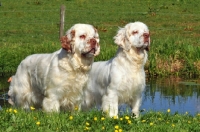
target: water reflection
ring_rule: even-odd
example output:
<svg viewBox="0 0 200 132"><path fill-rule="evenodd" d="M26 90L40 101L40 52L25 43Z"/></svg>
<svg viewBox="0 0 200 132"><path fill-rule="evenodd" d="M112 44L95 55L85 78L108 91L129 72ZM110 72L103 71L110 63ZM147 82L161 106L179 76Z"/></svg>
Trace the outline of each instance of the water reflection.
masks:
<svg viewBox="0 0 200 132"><path fill-rule="evenodd" d="M151 79L147 80L147 84L145 92L143 94L143 101L141 107L141 109L145 109L147 111L149 110L162 111L166 112L168 108L169 109L170 109L172 113L176 112L184 114L186 112L187 112L192 115L195 115L196 113L200 113L200 80L196 79L191 80L191 79L188 80L179 78L169 77L170 78ZM7 83L8 76L5 77L0 77L0 106L4 107L3 106L7 103L7 97L5 93L9 90L8 89L9 83ZM119 110L123 110L128 111L126 110L128 109L123 106L119 108L121 109Z"/></svg>
<svg viewBox="0 0 200 132"><path fill-rule="evenodd" d="M143 94L143 102L141 108L142 109L160 111L167 111L167 109L171 109L171 112L176 112L184 114L186 112L187 112L193 115L199 112L200 112L200 99L199 94L200 96L200 83L196 80L184 80L179 78L175 78L171 77L172 78L158 79L154 79L147 81L147 85L146 90Z"/></svg>

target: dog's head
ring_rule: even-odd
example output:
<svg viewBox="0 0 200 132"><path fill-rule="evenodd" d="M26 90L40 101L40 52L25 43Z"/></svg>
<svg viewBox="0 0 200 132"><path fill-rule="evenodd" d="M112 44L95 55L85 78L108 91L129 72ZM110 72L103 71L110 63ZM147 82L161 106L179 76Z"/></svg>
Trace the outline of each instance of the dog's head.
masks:
<svg viewBox="0 0 200 132"><path fill-rule="evenodd" d="M137 49L138 50L145 50L149 51L150 43L150 35L148 27L143 23L141 22L133 22L135 23L131 23L127 24L124 28L119 29L119 30L117 34L114 38L115 39L115 43L124 49L128 51L129 50L133 47Z"/></svg>
<svg viewBox="0 0 200 132"><path fill-rule="evenodd" d="M99 36L97 30L92 25L86 24L75 24L74 26L69 29L66 33L66 35L60 38L61 44L62 44L62 48L66 50L68 52L73 54L75 53L82 56L87 57L91 57L96 56L100 53Z"/></svg>

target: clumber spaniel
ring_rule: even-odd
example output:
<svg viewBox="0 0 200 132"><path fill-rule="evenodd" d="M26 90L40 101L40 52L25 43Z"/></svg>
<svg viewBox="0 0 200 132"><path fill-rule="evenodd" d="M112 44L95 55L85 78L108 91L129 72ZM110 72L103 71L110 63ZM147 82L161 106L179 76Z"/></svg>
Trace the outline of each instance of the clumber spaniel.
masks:
<svg viewBox="0 0 200 132"><path fill-rule="evenodd" d="M141 97L142 93L145 88L145 75L144 66L147 60L147 51L149 50L150 42L150 36L148 27L144 23L140 22L128 23L124 28L119 29L118 34L114 37L115 43L119 46L116 55L111 59L107 61L93 63L91 72L90 73L89 80L87 86L84 91L84 99L82 103L82 107L86 110L94 105L101 105L103 111L109 114L110 117L117 116L118 114L118 104L127 103L132 107L132 114L133 112L137 118L139 115L139 108L141 104Z"/></svg>
<svg viewBox="0 0 200 132"><path fill-rule="evenodd" d="M8 95L10 96L9 103L15 106L23 108L28 110L32 106L36 108L43 108L43 110L49 112L53 111L58 112L61 110L73 110L75 106L79 107L82 98L83 92L82 90L88 79L88 75L95 56L99 54L100 50L99 41L99 36L97 31L92 25L84 24L76 24L72 27L71 27L61 39L62 48L59 50L51 54L36 54L29 56L21 62L18 68L16 73L13 77L10 85Z"/></svg>

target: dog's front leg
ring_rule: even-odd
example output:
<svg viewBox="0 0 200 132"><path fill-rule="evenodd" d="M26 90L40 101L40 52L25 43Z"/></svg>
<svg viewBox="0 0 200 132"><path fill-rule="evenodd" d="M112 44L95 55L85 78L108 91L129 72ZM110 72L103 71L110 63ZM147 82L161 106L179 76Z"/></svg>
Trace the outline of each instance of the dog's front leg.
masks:
<svg viewBox="0 0 200 132"><path fill-rule="evenodd" d="M59 112L60 110L60 104L58 100L56 99L54 99L49 97L45 97L43 101L43 110L47 112Z"/></svg>
<svg viewBox="0 0 200 132"><path fill-rule="evenodd" d="M102 108L104 112L108 113L110 117L118 116L118 97L115 91L113 90L109 90L108 88L107 92L108 93L104 95L102 99Z"/></svg>
<svg viewBox="0 0 200 132"><path fill-rule="evenodd" d="M135 116L137 118L138 118L140 113L139 110L141 103L142 99L142 95L137 95L139 96L136 96L131 100L132 112Z"/></svg>

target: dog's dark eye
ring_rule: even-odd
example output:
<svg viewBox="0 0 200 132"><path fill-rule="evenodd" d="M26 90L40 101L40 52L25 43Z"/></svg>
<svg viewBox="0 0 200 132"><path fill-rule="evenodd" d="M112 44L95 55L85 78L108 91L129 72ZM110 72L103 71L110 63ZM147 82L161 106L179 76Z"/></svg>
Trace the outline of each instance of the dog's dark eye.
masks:
<svg viewBox="0 0 200 132"><path fill-rule="evenodd" d="M81 35L80 37L81 39L85 39L87 37L85 35Z"/></svg>
<svg viewBox="0 0 200 132"><path fill-rule="evenodd" d="M137 31L133 31L132 34L133 35L137 34L139 32Z"/></svg>

